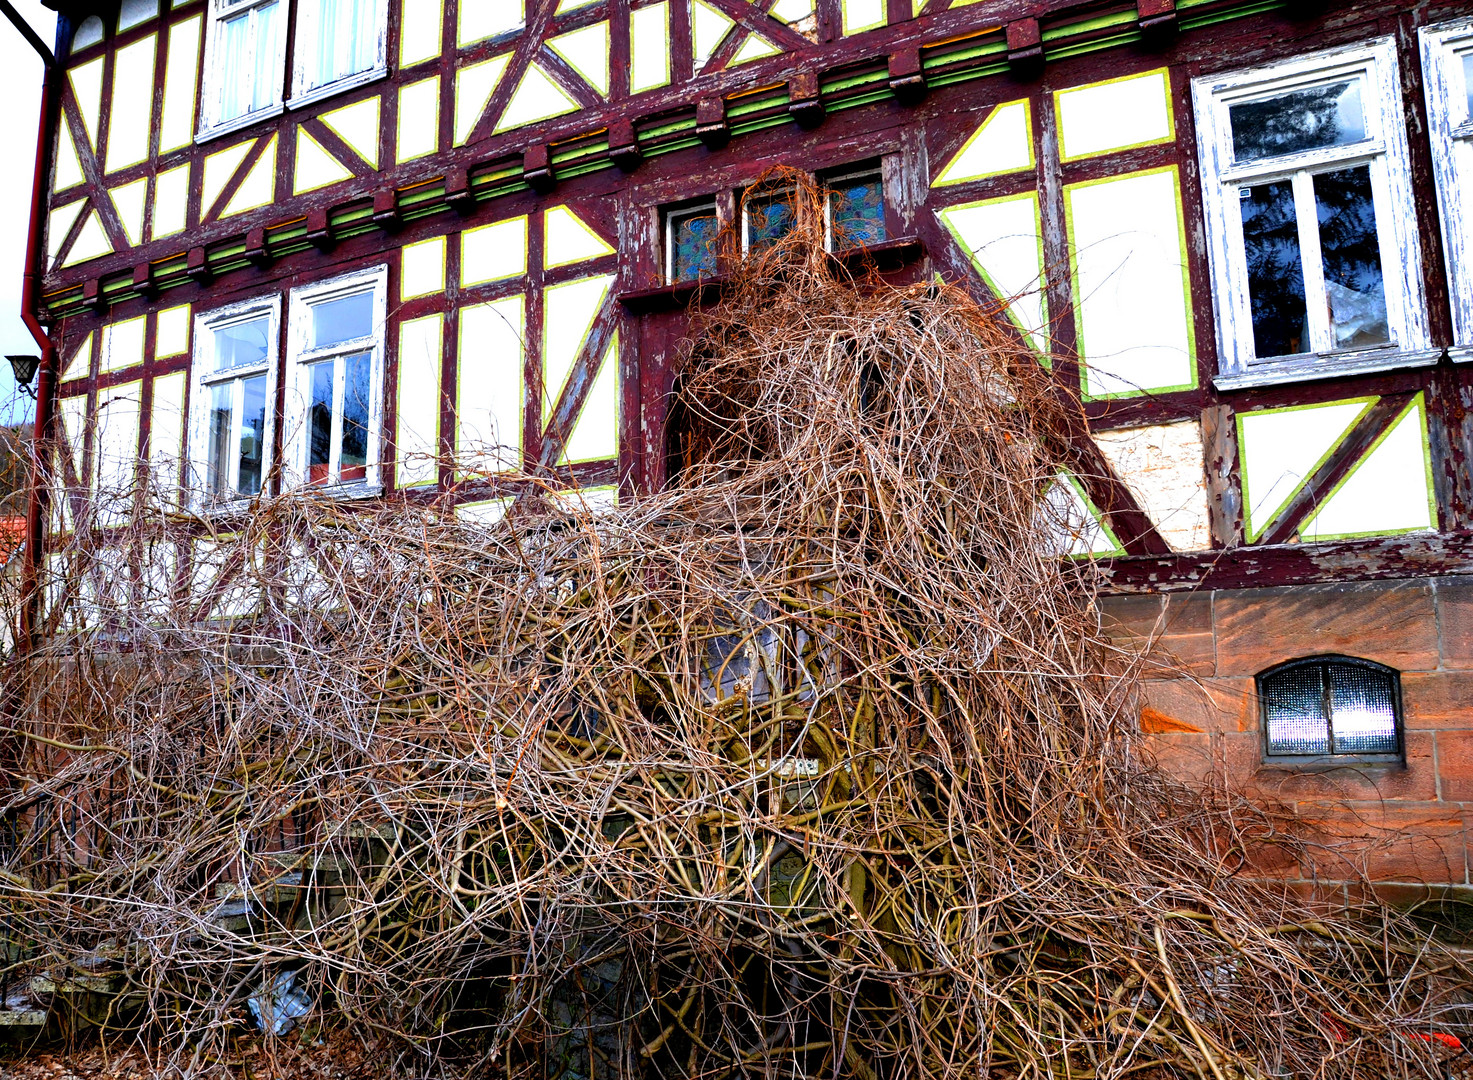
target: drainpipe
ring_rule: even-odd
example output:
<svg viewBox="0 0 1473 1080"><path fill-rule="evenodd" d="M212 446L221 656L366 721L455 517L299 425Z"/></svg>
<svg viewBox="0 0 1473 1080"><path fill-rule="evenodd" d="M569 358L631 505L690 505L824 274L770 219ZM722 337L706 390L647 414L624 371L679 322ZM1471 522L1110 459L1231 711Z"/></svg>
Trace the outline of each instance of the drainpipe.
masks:
<svg viewBox="0 0 1473 1080"><path fill-rule="evenodd" d="M24 547L21 624L17 650L22 654L29 653L35 644L46 493L42 454L51 424L56 347L39 320L41 283L44 275L44 225L49 185L51 133L59 113L58 65L56 57L8 0L0 0L0 9L42 59L44 67L40 115L21 302L21 316L41 351L37 382L33 435L30 446L31 468ZM65 26L58 25L58 43Z"/></svg>

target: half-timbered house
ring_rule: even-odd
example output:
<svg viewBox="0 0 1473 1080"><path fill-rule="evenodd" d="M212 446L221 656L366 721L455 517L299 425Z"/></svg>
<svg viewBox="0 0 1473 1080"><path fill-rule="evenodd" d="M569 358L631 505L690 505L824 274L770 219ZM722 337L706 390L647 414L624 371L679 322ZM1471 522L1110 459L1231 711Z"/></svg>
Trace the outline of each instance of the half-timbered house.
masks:
<svg viewBox="0 0 1473 1080"><path fill-rule="evenodd" d="M49 536L107 524L112 493L144 463L183 507L230 511L260 494L310 484L340 499L453 497L466 519L494 520L513 491L456 470L564 469L589 498L616 499L661 486L667 472L665 400L690 301L721 288L708 240L727 226L757 244L787 227L782 196L746 201L743 192L772 164L805 170L825 186L835 254L861 245L897 280L956 280L995 303L1058 380L1081 396L1092 430L1058 490L1083 519L1070 555L1099 560L1109 584L1102 615L1121 639L1154 638L1161 665L1141 721L1172 769L1274 796L1333 834L1358 837L1371 877L1388 885L1469 885L1473 806L1473 188L1473 5L1293 0L106 0L63 2L44 127L31 305L46 334L39 422L61 449L34 523ZM1327 859L1324 881L1350 880L1352 866Z"/></svg>

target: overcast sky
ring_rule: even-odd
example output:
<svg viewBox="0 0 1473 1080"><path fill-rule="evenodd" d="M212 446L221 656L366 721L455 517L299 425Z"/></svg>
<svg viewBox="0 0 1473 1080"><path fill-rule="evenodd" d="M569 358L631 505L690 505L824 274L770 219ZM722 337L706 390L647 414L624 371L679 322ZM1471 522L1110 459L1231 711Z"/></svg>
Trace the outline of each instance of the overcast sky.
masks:
<svg viewBox="0 0 1473 1080"><path fill-rule="evenodd" d="M0 122L0 145L8 148L0 170L0 270L0 356L21 353L35 355L40 351L20 318L20 297L28 227L43 66L39 58L5 16L0 15ZM0 359L0 422L13 422L29 418L30 401L17 394L9 364ZM14 5L32 24L48 47L54 42L56 15L37 0L13 0Z"/></svg>

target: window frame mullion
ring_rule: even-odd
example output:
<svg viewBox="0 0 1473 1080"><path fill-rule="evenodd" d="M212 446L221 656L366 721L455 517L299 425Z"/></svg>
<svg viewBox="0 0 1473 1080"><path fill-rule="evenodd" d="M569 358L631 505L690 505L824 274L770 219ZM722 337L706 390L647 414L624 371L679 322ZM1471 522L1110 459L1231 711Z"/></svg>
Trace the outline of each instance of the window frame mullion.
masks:
<svg viewBox="0 0 1473 1080"><path fill-rule="evenodd" d="M1335 351L1333 325L1331 321L1319 229L1318 208L1313 187L1313 174L1303 169L1293 175L1292 181L1301 258L1301 271L1304 285L1307 321L1309 333L1309 352L1319 354Z"/></svg>

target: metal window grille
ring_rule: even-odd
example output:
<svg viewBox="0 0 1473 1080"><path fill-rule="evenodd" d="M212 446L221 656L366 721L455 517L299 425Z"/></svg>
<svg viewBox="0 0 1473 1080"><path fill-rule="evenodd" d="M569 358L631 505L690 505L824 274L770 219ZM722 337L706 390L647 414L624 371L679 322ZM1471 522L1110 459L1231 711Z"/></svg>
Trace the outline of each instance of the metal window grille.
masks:
<svg viewBox="0 0 1473 1080"><path fill-rule="evenodd" d="M1284 664L1259 676L1259 692L1266 737L1266 752L1269 757L1346 756L1395 756L1401 753L1401 718L1399 680L1396 671L1368 661L1347 658L1316 658Z"/></svg>

